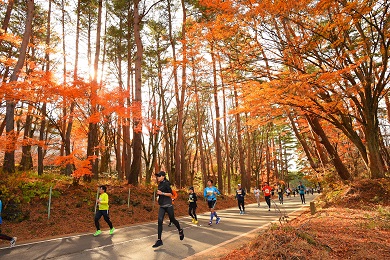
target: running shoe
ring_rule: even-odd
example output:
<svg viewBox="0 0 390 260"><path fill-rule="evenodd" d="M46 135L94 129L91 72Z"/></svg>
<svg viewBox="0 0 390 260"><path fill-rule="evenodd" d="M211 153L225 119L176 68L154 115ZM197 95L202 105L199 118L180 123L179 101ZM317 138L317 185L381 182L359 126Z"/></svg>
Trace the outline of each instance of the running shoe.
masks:
<svg viewBox="0 0 390 260"><path fill-rule="evenodd" d="M93 235L94 237L95 235L95 237L100 235L102 232L101 230L97 230Z"/></svg>
<svg viewBox="0 0 390 260"><path fill-rule="evenodd" d="M110 228L109 234L112 235L114 233L115 229L114 226L111 230Z"/></svg>
<svg viewBox="0 0 390 260"><path fill-rule="evenodd" d="M240 215L242 215L242 211L240 211Z"/></svg>
<svg viewBox="0 0 390 260"><path fill-rule="evenodd" d="M208 225L211 226L212 225L212 221L209 221Z"/></svg>
<svg viewBox="0 0 390 260"><path fill-rule="evenodd" d="M163 245L163 243L161 239L158 239L152 247L155 248L156 248Z"/></svg>
<svg viewBox="0 0 390 260"><path fill-rule="evenodd" d="M198 224L198 220L196 220L195 219L194 224Z"/></svg>
<svg viewBox="0 0 390 260"><path fill-rule="evenodd" d="M171 227L172 225L171 221L168 225L168 227Z"/></svg>
<svg viewBox="0 0 390 260"><path fill-rule="evenodd" d="M180 228L179 233L180 240L183 240L184 238L184 233L182 228L181 230Z"/></svg>
<svg viewBox="0 0 390 260"><path fill-rule="evenodd" d="M10 242L10 246L11 248L15 246L17 238L18 237L13 237L11 241Z"/></svg>
<svg viewBox="0 0 390 260"><path fill-rule="evenodd" d="M195 223L195 219L193 217L191 222L194 223Z"/></svg>
<svg viewBox="0 0 390 260"><path fill-rule="evenodd" d="M217 217L216 222L216 224L219 224L220 220L220 217Z"/></svg>

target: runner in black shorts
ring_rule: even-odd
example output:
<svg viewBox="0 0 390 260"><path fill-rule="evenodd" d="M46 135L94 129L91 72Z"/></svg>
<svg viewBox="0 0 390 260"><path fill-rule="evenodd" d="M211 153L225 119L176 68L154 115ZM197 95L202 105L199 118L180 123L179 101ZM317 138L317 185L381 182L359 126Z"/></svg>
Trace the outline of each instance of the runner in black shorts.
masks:
<svg viewBox="0 0 390 260"><path fill-rule="evenodd" d="M210 180L207 182L207 186L204 190L204 196L206 199L208 203L208 206L210 210L210 219L209 223L210 227L212 225L212 221L214 216L216 217L216 223L217 225L220 221L220 219L214 209L216 204L216 195L220 195L220 194L219 190L215 187L213 186L213 182L214 181Z"/></svg>

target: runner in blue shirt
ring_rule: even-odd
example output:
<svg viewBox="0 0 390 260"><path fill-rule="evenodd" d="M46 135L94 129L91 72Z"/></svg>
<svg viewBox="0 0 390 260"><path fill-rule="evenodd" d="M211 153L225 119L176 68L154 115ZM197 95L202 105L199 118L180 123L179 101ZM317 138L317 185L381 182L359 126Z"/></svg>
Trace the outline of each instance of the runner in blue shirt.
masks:
<svg viewBox="0 0 390 260"><path fill-rule="evenodd" d="M214 186L213 187L213 182L214 181L210 180L207 182L207 186L204 190L204 197L206 198L210 212L210 219L209 223L210 227L212 225L212 221L214 216L216 217L216 223L217 225L220 221L220 218L215 211L216 199L216 195L220 195L220 193L218 189Z"/></svg>
<svg viewBox="0 0 390 260"><path fill-rule="evenodd" d="M298 192L299 192L302 204L306 204L305 201L305 192L306 188L302 183L300 180L299 185L297 188Z"/></svg>

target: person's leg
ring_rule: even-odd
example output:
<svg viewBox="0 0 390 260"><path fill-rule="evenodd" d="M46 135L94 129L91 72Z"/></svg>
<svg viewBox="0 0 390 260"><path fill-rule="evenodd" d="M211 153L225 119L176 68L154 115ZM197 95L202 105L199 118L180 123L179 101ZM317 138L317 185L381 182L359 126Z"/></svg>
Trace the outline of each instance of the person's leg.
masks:
<svg viewBox="0 0 390 260"><path fill-rule="evenodd" d="M196 207L193 207L193 214L195 219L196 225L198 220L197 219L196 211Z"/></svg>
<svg viewBox="0 0 390 260"><path fill-rule="evenodd" d="M181 228L179 222L175 219L174 215L174 211L173 207L167 207L166 210L167 213L171 223L173 223L177 228L179 231Z"/></svg>
<svg viewBox="0 0 390 260"><path fill-rule="evenodd" d="M12 239L13 238L9 236L4 234L0 234L0 240L6 240L11 241Z"/></svg>
<svg viewBox="0 0 390 260"><path fill-rule="evenodd" d="M256 198L258 206L259 208L260 206L260 196L256 197Z"/></svg>
<svg viewBox="0 0 390 260"><path fill-rule="evenodd" d="M303 202L305 205L305 194L303 194Z"/></svg>
<svg viewBox="0 0 390 260"><path fill-rule="evenodd" d="M174 215L174 211L173 207L168 207L166 210L168 214L170 221L175 225L179 232L180 241L181 240L185 239L184 238L184 234L183 230L180 226L179 222L175 219Z"/></svg>
<svg viewBox="0 0 390 260"><path fill-rule="evenodd" d="M195 218L193 214L193 209L190 205L188 211L189 216L193 219Z"/></svg>
<svg viewBox="0 0 390 260"><path fill-rule="evenodd" d="M300 193L301 204L302 203L303 205L303 196L305 195Z"/></svg>
<svg viewBox="0 0 390 260"><path fill-rule="evenodd" d="M103 212L102 210L102 214L104 219L109 226L111 230L113 227L113 225L111 221L109 216L109 212L108 210L104 210Z"/></svg>
<svg viewBox="0 0 390 260"><path fill-rule="evenodd" d="M94 220L95 222L95 226L97 231L100 230L100 226L99 221L102 215L102 213L99 209L96 213Z"/></svg>
<svg viewBox="0 0 390 260"><path fill-rule="evenodd" d="M270 212L271 205L270 200L270 196L266 196L265 199L268 206Z"/></svg>
<svg viewBox="0 0 390 260"><path fill-rule="evenodd" d="M242 210L243 214L245 211L245 205L244 200L241 201Z"/></svg>
<svg viewBox="0 0 390 260"><path fill-rule="evenodd" d="M162 233L163 227L163 220L165 215L166 209L161 207L159 208L158 219L158 239L161 240Z"/></svg>
<svg viewBox="0 0 390 260"><path fill-rule="evenodd" d="M240 214L242 212L241 205L241 201L239 200L237 200L239 211L240 209Z"/></svg>

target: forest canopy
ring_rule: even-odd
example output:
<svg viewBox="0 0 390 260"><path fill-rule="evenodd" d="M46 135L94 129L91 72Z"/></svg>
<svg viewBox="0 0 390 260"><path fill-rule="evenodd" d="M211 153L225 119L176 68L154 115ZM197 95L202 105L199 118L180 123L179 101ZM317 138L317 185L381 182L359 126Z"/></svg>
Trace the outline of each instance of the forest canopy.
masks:
<svg viewBox="0 0 390 260"><path fill-rule="evenodd" d="M173 184L179 187L191 185L204 186L208 179L213 179L221 191L229 193L240 182L247 190L264 182L289 184L293 178L304 178L315 185L329 175L348 181L358 178L374 179L388 177L390 164L389 147L389 57L390 51L389 2L382 0L309 1L199 0L157 0L151 1L129 0L79 0L75 1L53 0L0 0L0 95L0 150L2 171L11 174L20 171L36 171L40 175L53 171L73 177L76 184L82 177L86 180L108 174L131 184L150 183L156 171L165 170Z"/></svg>

